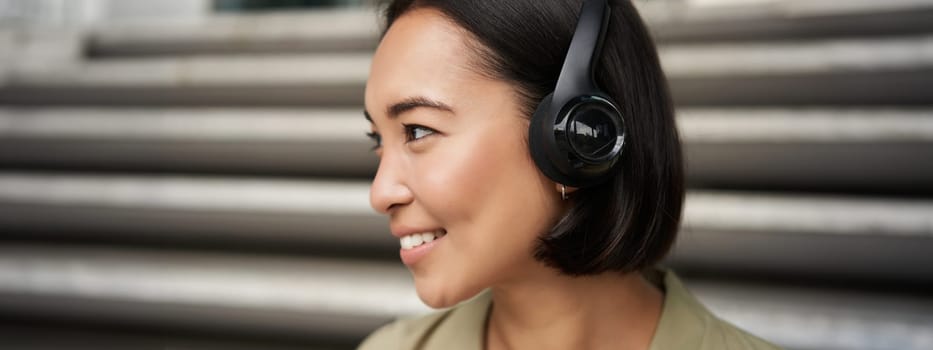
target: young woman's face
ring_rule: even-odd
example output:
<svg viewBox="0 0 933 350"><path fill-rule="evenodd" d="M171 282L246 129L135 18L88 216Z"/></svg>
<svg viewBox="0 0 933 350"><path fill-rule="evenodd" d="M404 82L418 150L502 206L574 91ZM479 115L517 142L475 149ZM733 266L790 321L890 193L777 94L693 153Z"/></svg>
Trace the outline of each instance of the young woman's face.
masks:
<svg viewBox="0 0 933 350"><path fill-rule="evenodd" d="M555 184L537 170L526 147L527 120L520 110L514 87L505 82L489 79L477 72L475 54L466 44L467 34L435 10L413 10L399 18L386 33L375 54L365 94L366 110L379 143L380 164L370 192L370 201L374 209L390 216L390 230L402 241L401 258L412 272L420 299L432 307L448 307L473 296L484 288L512 281L544 268L532 256L536 238L551 228L565 206ZM433 241L408 249L426 238L430 240L436 237ZM411 233L429 233L412 239Z"/></svg>

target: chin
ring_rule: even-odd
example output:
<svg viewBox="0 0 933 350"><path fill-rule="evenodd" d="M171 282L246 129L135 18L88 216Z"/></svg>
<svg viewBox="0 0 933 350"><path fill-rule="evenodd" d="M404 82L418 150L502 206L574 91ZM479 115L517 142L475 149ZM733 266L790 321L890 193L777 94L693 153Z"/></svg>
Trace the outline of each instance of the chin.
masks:
<svg viewBox="0 0 933 350"><path fill-rule="evenodd" d="M453 307L460 303L473 297L483 290L480 288L459 288L457 284L446 281L433 281L415 276L415 285L417 293L422 302L431 308L438 309Z"/></svg>

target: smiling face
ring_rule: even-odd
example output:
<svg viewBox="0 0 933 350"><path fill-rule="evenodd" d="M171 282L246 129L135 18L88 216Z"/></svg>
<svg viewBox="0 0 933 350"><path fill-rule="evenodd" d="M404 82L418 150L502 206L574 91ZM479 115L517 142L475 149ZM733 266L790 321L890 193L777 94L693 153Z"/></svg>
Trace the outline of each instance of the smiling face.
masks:
<svg viewBox="0 0 933 350"><path fill-rule="evenodd" d="M565 207L555 184L539 172L531 159L526 143L528 121L522 113L515 87L506 82L487 78L476 70L477 57L467 44L468 34L434 10L418 9L407 13L395 21L384 37L375 54L365 94L366 111L377 139L381 139L378 150L380 164L371 188L370 201L376 211L390 216L390 231L403 239L402 259L412 272L420 298L431 307L448 307L473 296L484 288L516 280L546 268L532 256L536 238L551 228ZM432 241L410 249L412 233L439 231L447 233Z"/></svg>

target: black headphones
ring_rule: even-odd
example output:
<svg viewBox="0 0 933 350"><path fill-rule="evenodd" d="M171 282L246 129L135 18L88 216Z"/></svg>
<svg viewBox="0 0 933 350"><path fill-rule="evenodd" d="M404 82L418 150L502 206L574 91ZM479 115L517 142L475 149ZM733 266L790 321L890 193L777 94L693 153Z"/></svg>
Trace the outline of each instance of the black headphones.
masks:
<svg viewBox="0 0 933 350"><path fill-rule="evenodd" d="M532 117L529 129L529 142L530 152L538 168L551 179L561 184L574 187L587 187L597 185L610 177L614 166L621 157L625 136L624 122L620 110L610 97L596 86L593 75L610 15L610 10L606 0L585 0L581 13L554 91L543 98Z"/></svg>

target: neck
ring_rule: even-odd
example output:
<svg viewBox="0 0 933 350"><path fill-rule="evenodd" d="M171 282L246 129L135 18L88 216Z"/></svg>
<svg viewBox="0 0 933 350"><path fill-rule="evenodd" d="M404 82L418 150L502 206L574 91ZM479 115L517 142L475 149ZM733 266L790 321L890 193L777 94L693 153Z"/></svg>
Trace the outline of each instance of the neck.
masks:
<svg viewBox="0 0 933 350"><path fill-rule="evenodd" d="M486 349L612 349L645 350L649 347L660 317L664 293L644 279L640 273L606 273L595 276L571 277L560 275L549 268L535 276L493 287L493 304L487 327Z"/></svg>

